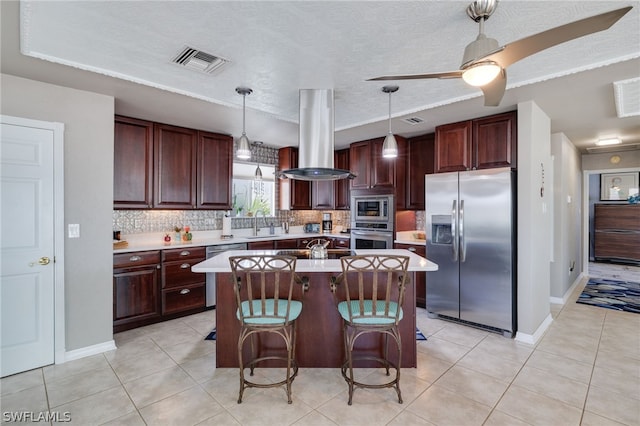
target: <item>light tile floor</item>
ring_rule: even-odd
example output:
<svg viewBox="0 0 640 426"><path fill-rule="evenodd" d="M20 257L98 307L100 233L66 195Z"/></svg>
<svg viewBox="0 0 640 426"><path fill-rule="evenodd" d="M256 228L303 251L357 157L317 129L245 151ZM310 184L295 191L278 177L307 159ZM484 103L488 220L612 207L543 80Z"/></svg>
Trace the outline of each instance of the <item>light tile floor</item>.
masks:
<svg viewBox="0 0 640 426"><path fill-rule="evenodd" d="M202 340L214 326L214 311L116 334L117 350L58 365L37 369L0 380L1 391L2 423L8 423L7 412L56 413L62 421L68 412L73 424L154 425L491 425L640 425L640 315L615 311L573 303L581 290L581 285L566 306L552 305L553 324L536 346L522 344L495 334L445 321L428 318L424 310L418 309L418 327L429 339L418 343L418 368L403 369L401 381L404 403L399 405L394 390L355 390L353 406L347 406L346 386L338 369L301 369L293 385L293 404L287 404L284 389L247 389L242 405L237 404L238 374L235 369L215 369L215 342ZM274 379L278 370L264 370L260 373L265 380ZM360 374L374 376L382 373L367 368Z"/></svg>

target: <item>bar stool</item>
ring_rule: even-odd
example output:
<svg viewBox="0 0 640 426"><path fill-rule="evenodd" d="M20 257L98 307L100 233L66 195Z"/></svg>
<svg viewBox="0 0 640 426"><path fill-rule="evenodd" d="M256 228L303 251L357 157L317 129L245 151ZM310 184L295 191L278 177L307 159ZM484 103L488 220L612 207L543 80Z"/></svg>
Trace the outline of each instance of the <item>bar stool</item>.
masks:
<svg viewBox="0 0 640 426"><path fill-rule="evenodd" d="M233 256L229 258L237 305L237 317L241 326L238 342L238 354L240 373L240 386L238 403L241 403L244 390L250 387L265 388L285 386L289 404L291 404L291 385L298 372L298 366L295 360L295 344L296 338L295 321L302 311L302 301L292 300L294 284L303 282L295 273L296 258L291 256L261 255L259 256ZM269 361L283 362L286 366L286 376L281 382L265 384L253 382L247 379L244 372L246 368L250 368L250 376L254 375L254 369L260 362ZM275 333L283 339L286 347L286 356L272 353L267 356L258 356L261 348L256 348L254 338L262 333ZM251 359L245 363L243 359L243 347L248 338L251 343Z"/></svg>
<svg viewBox="0 0 640 426"><path fill-rule="evenodd" d="M331 289L336 299L338 312L343 319L344 329L344 340L346 359L341 368L342 375L349 387L348 405L352 405L354 388L368 388L375 389L391 387L396 390L399 403L403 403L400 387L400 375L402 354L401 337L397 326L403 317L402 307L406 287L410 282L407 272L409 257L390 255L360 255L341 257L342 274L332 278ZM362 360L375 361L385 367L387 377L390 375L389 368L395 369L395 378L385 383L368 384L355 380L353 368L354 364ZM353 353L357 338L370 333L382 333L384 342L381 356ZM392 362L388 355L388 339L390 335L397 345L398 359L397 363ZM336 293L340 284L344 284L343 301Z"/></svg>

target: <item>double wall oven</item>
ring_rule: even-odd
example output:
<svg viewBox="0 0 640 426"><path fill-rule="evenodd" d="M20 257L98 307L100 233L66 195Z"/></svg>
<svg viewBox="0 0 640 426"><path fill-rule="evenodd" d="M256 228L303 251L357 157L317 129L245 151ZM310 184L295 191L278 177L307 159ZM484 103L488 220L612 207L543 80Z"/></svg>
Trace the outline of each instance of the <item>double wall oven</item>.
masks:
<svg viewBox="0 0 640 426"><path fill-rule="evenodd" d="M352 196L351 201L351 249L389 249L393 248L394 233L394 202L393 195L364 195L362 196Z"/></svg>

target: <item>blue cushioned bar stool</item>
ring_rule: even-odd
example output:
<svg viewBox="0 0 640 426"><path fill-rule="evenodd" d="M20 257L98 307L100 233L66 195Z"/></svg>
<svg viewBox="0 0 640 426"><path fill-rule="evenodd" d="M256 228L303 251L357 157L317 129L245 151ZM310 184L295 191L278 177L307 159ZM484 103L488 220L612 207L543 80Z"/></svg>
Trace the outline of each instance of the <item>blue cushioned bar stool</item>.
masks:
<svg viewBox="0 0 640 426"><path fill-rule="evenodd" d="M406 286L410 283L407 272L409 257L389 255L362 255L341 257L342 274L332 279L331 288L337 303L337 308L343 320L344 328L344 340L346 359L340 370L349 387L348 405L352 404L354 388L395 388L399 403L403 403L399 384L402 354L401 341L398 325L403 317L402 307ZM373 361L383 366L388 377L390 368L395 369L395 378L384 383L364 383L354 378L354 364L359 361ZM380 333L382 344L378 354L363 353L354 355L354 349L357 338L370 333ZM388 342L390 336L396 342L398 353L397 363L389 359Z"/></svg>
<svg viewBox="0 0 640 426"><path fill-rule="evenodd" d="M244 390L249 387L265 388L285 386L289 404L291 404L291 385L298 372L298 368L295 358L295 343L296 337L295 322L302 310L302 301L292 300L295 283L302 283L295 273L296 258L291 256L261 255L259 256L233 256L229 258L237 304L237 317L241 326L238 342L238 352L240 372L240 386L238 403L241 403ZM254 368L266 360L286 366L286 376L282 381L267 384L252 382L245 377L245 369L250 368L250 376L254 375ZM272 351L265 356L260 356L260 349L253 340L261 333L275 333L284 340L286 355L282 356ZM245 362L243 358L243 347L248 338L251 343L251 359Z"/></svg>

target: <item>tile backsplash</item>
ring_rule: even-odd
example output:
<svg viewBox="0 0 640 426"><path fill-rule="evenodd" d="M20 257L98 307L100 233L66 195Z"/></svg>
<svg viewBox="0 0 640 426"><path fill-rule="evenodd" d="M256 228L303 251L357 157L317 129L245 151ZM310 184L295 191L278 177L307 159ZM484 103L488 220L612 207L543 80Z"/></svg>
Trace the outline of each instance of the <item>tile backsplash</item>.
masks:
<svg viewBox="0 0 640 426"><path fill-rule="evenodd" d="M222 221L225 211L202 210L113 210L113 231L119 231L123 234L133 234L163 232L172 232L175 226L181 227L188 226L194 231L222 230ZM299 226L309 222L321 222L323 211L309 210L303 211L278 211L276 216L264 218L266 224L272 223L277 227L283 222L288 221L291 226ZM331 211L334 228L338 226L349 227L350 213L346 211ZM250 217L233 217L232 222L232 229L252 228L254 219ZM263 217L261 215L258 220L262 221Z"/></svg>

